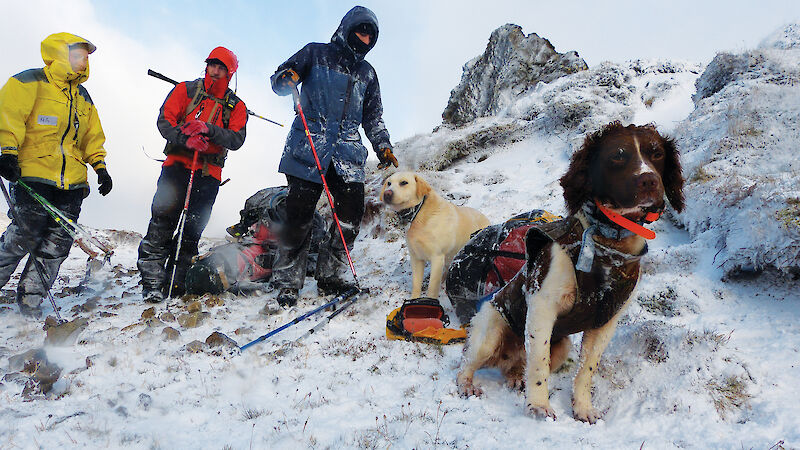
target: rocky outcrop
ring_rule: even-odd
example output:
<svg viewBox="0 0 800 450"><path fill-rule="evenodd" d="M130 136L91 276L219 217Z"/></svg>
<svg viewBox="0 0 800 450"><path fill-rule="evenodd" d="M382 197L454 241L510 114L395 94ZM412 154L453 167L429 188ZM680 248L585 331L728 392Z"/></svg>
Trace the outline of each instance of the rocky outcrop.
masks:
<svg viewBox="0 0 800 450"><path fill-rule="evenodd" d="M570 148L577 149L586 134L595 131L615 119L628 124L635 120L637 111L658 109L670 104L677 95L681 95L686 79L695 80L703 67L694 63L665 60L633 60L622 63L603 62L595 67L562 77L536 89L532 89L510 103L500 115L476 119L467 125L455 128L446 126L439 127L429 135L419 135L397 143L397 152L403 155L403 162L415 170L444 170L459 162L475 162L484 159L498 148L515 144L535 136L548 137L556 136Z"/></svg>
<svg viewBox="0 0 800 450"><path fill-rule="evenodd" d="M799 82L798 73L792 66L794 58L785 56L800 50L800 24L791 24L771 35L760 44L759 48L738 54L720 53L712 60L702 75L696 82L696 93L692 98L696 103L719 92L728 85L737 81L760 80L771 84L795 86Z"/></svg>
<svg viewBox="0 0 800 450"><path fill-rule="evenodd" d="M519 25L507 24L492 32L485 53L465 64L461 82L452 92L443 116L444 124L463 125L477 118L494 115L541 82L549 82L565 75L588 69L587 64L575 51L559 54L550 42L534 33L526 36Z"/></svg>
<svg viewBox="0 0 800 450"><path fill-rule="evenodd" d="M685 121L676 128L676 141L682 152L684 174L688 180L685 190L687 202L685 213L679 217L694 239L711 239L719 251L715 260L728 275L757 272L765 268L775 268L800 275L800 193L797 189L800 173L796 150L800 139L800 49L800 27L794 23L765 40L759 48L737 54L719 53L696 82L695 109Z"/></svg>

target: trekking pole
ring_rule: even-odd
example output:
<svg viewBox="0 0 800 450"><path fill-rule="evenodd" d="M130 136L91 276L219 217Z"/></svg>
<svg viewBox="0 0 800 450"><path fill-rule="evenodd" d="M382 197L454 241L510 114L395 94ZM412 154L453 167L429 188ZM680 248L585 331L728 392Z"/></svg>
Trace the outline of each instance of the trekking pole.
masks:
<svg viewBox="0 0 800 450"><path fill-rule="evenodd" d="M198 159L199 152L196 149L194 152L192 165L190 171L190 175L185 198L184 206L179 219L179 226L175 256L173 260L173 265L168 292L167 298L171 298L171 297L180 251L182 244L182 239L188 210L192 187Z"/></svg>
<svg viewBox="0 0 800 450"><path fill-rule="evenodd" d="M29 256L42 284L42 286L46 291L47 296L52 306L57 319L60 324L65 322L60 315L59 310L50 291L50 286L45 277L43 272L44 268L40 261L37 260L35 255L34 248L31 241L25 241L28 245L28 249ZM0 187L9 206L9 211L12 216L12 220L15 220L20 228L27 234L32 237L33 235L21 221L21 217L18 215L4 182L0 181Z"/></svg>
<svg viewBox="0 0 800 450"><path fill-rule="evenodd" d="M149 68L147 74L154 77L177 86L178 82L164 75L154 71ZM284 125L257 114L247 108L247 114L277 125L283 127Z"/></svg>
<svg viewBox="0 0 800 450"><path fill-rule="evenodd" d="M364 291L357 288L352 288L344 293L339 295L329 302L314 309L294 319L278 328L240 347L240 350L244 350L251 346L263 341L276 334L294 325L319 312L344 300L348 299L353 296L361 295Z"/></svg>
<svg viewBox="0 0 800 450"><path fill-rule="evenodd" d="M356 287L360 286L347 244L343 233L342 228L335 209L333 200L325 177L322 170L321 164L312 139L310 133L305 116L303 112L300 100L300 96L296 84L293 88L292 95L296 110L300 116L305 129L305 133L308 139L324 189L327 195L328 201L332 211L332 215L337 226L350 267L355 281Z"/></svg>
<svg viewBox="0 0 800 450"><path fill-rule="evenodd" d="M310 329L304 334L294 340L299 341L313 334L321 329L329 322L334 318L343 312L349 307L353 305L361 296L361 295L367 291L363 290L365 291L360 291L354 296L349 299L344 303L337 309L323 319L318 322L315 326Z"/></svg>
<svg viewBox="0 0 800 450"><path fill-rule="evenodd" d="M73 220L21 180L17 180L17 184L22 187L47 211L57 224L66 230L79 246L83 250L92 258L96 258L98 254L89 248L83 238L87 239L99 248L105 255L106 259L113 255L114 249L105 244L94 236L77 222Z"/></svg>

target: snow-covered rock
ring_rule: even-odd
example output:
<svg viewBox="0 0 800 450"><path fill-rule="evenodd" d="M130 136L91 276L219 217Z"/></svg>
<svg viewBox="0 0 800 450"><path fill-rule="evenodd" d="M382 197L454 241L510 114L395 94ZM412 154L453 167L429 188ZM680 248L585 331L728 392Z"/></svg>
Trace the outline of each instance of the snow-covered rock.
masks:
<svg viewBox="0 0 800 450"><path fill-rule="evenodd" d="M679 218L694 239L707 241L719 251L715 261L728 273L749 272L771 267L794 273L800 272L800 161L797 150L800 143L800 35L797 24L787 27L765 40L761 47L735 55L724 53L717 55L697 82L696 109L676 128L675 137L683 155L684 174L688 180L686 187L687 209Z"/></svg>
<svg viewBox="0 0 800 450"><path fill-rule="evenodd" d="M444 122L448 124L462 125L477 118L494 115L540 82L549 82L564 75L587 69L585 61L574 51L562 54L557 52L550 42L534 33L526 36L519 25L507 24L492 32L484 53L465 64L461 81L453 90L443 115Z"/></svg>
<svg viewBox="0 0 800 450"><path fill-rule="evenodd" d="M564 151L569 155L581 145L584 136L615 120L627 123L646 123L662 119L664 110L689 112L692 104L685 86L691 86L702 68L694 63L665 60L635 60L622 63L604 62L596 67L561 77L549 83L542 82L516 98L493 116L478 118L459 127L444 124L427 135L419 135L396 144L403 163L414 169L440 171L461 160L472 161L480 160L501 148L531 139L556 139L563 144L552 151ZM672 122L659 124L661 130L671 131Z"/></svg>

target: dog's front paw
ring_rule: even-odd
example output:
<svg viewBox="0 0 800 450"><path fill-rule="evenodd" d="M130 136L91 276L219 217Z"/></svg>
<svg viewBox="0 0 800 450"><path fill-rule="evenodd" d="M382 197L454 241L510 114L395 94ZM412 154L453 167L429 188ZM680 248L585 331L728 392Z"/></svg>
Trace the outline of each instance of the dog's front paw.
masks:
<svg viewBox="0 0 800 450"><path fill-rule="evenodd" d="M525 385L525 381L523 375L518 377L509 377L507 380L507 386L511 389L515 390L524 391Z"/></svg>
<svg viewBox="0 0 800 450"><path fill-rule="evenodd" d="M573 414L574 418L580 421L586 422L590 424L595 424L598 420L602 418L602 413L598 410L590 405L587 407L577 407L573 405Z"/></svg>
<svg viewBox="0 0 800 450"><path fill-rule="evenodd" d="M457 388L459 395L465 398L472 396L479 397L483 395L483 391L479 388L473 384L472 379L461 379L460 376L457 382Z"/></svg>
<svg viewBox="0 0 800 450"><path fill-rule="evenodd" d="M556 415L554 411L549 404L541 405L535 405L531 403L527 403L527 408L528 414L532 415L538 418L545 418L550 417L554 420L556 420Z"/></svg>

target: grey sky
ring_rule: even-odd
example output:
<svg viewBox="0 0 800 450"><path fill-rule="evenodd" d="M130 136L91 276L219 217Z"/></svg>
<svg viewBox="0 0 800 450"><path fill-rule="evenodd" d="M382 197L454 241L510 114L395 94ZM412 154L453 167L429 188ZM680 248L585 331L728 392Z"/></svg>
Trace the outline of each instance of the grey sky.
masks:
<svg viewBox="0 0 800 450"><path fill-rule="evenodd" d="M238 92L250 109L288 125L292 120L291 100L273 95L266 82L275 67L310 41L327 42L346 11L356 4L367 6L377 14L381 26L379 42L367 58L376 68L382 88L386 122L394 141L429 131L439 123L451 89L459 82L463 64L483 52L490 32L505 23L514 23L551 41L559 53L576 49L591 67L599 62L661 57L707 63L718 51L739 51L756 46L764 37L786 23L800 21L800 2L787 0L745 1L445 1L365 1L358 3L339 1L150 1L33 0L3 3L4 25L0 30L4 56L0 64L0 77L4 78L28 68L42 66L38 43L51 32L68 31L92 40L99 50L90 57L91 75L86 85L97 105L106 132L109 170L115 181L114 192L104 199L95 193L85 201L81 222L94 227L145 230L159 166L145 157L141 149L158 156L164 144L154 125L157 112L171 86L145 75L149 67L181 81L201 76L208 51L220 44L232 49L240 58ZM251 118L245 147L231 155L223 175L233 180L221 189L207 234L221 236L225 226L234 223L245 198L262 187L284 183L276 168L287 130Z"/></svg>

